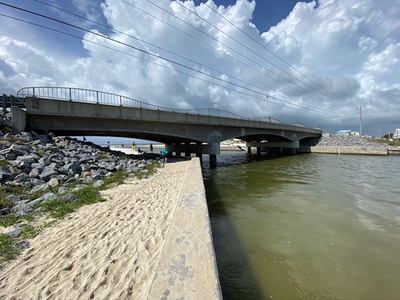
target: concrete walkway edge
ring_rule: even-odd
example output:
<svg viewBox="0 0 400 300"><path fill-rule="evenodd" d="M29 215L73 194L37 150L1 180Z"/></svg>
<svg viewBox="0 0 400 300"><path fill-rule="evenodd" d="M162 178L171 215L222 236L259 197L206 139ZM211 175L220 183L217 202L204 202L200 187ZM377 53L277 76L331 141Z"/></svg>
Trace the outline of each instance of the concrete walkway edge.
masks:
<svg viewBox="0 0 400 300"><path fill-rule="evenodd" d="M148 299L222 299L221 291L218 276L217 266L207 205L204 186L199 158L192 158L190 166L186 174L185 183L180 194L177 205L165 243L152 285L150 288Z"/></svg>

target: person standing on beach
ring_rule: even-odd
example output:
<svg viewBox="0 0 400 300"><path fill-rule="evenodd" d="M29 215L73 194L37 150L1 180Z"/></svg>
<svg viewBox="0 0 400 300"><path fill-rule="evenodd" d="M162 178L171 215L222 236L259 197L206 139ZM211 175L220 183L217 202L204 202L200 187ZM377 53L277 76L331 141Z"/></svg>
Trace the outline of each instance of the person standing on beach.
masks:
<svg viewBox="0 0 400 300"><path fill-rule="evenodd" d="M153 146L154 145L150 144L150 150L152 154L153 152Z"/></svg>
<svg viewBox="0 0 400 300"><path fill-rule="evenodd" d="M132 151L134 151L135 146L135 142L133 142L132 145Z"/></svg>
<svg viewBox="0 0 400 300"><path fill-rule="evenodd" d="M170 153L165 149L161 151L161 158L163 158L163 159L164 167L167 162L167 155Z"/></svg>

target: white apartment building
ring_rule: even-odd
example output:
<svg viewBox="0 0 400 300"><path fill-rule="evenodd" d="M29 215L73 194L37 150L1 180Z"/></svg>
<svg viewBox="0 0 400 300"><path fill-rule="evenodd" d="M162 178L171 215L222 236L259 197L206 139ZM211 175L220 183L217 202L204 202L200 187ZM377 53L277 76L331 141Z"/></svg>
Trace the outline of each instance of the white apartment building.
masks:
<svg viewBox="0 0 400 300"><path fill-rule="evenodd" d="M400 128L399 128L395 130L393 137L393 139L400 139Z"/></svg>

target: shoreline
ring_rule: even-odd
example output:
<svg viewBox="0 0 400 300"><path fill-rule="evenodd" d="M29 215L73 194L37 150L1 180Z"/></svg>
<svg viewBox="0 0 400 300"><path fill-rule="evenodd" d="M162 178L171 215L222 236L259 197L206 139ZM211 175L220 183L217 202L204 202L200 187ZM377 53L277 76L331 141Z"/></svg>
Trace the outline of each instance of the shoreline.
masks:
<svg viewBox="0 0 400 300"><path fill-rule="evenodd" d="M2 266L0 278L0 299L35 299L39 298L78 299L84 298L105 299L148 299L156 272L162 258L167 236L170 230L176 208L179 202L181 191L185 188L187 175L192 164L191 160L169 162L165 168L159 168L156 173L146 179L130 179L125 183L101 192L106 201L82 207L58 223L46 229L30 241L31 246L16 259ZM201 285L195 287L201 292ZM181 288L180 293L186 293Z"/></svg>

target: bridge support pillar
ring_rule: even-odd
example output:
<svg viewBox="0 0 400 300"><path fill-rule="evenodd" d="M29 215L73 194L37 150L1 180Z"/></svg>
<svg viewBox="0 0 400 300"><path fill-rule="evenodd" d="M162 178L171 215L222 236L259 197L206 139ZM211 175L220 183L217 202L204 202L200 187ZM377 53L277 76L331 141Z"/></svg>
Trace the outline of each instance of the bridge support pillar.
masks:
<svg viewBox="0 0 400 300"><path fill-rule="evenodd" d="M3 94L2 98L2 102L3 108L2 106L3 112L5 114L7 110L6 111L7 105L7 95Z"/></svg>
<svg viewBox="0 0 400 300"><path fill-rule="evenodd" d="M26 115L26 111L16 106L12 106L14 107L11 107L12 118L13 130L17 132L21 132L25 131L26 127L26 120L27 116Z"/></svg>
<svg viewBox="0 0 400 300"><path fill-rule="evenodd" d="M260 155L261 153L261 147L257 147L257 155Z"/></svg>
<svg viewBox="0 0 400 300"><path fill-rule="evenodd" d="M200 161L200 163L201 165L203 161L202 157L202 153L196 153L196 157L198 157Z"/></svg>
<svg viewBox="0 0 400 300"><path fill-rule="evenodd" d="M217 166L217 156L214 154L210 154L209 157L210 164L210 168L216 168Z"/></svg>
<svg viewBox="0 0 400 300"><path fill-rule="evenodd" d="M251 154L251 147L247 147L247 153L250 154Z"/></svg>
<svg viewBox="0 0 400 300"><path fill-rule="evenodd" d="M191 156L190 147L190 143L185 143L185 156L189 157Z"/></svg>

